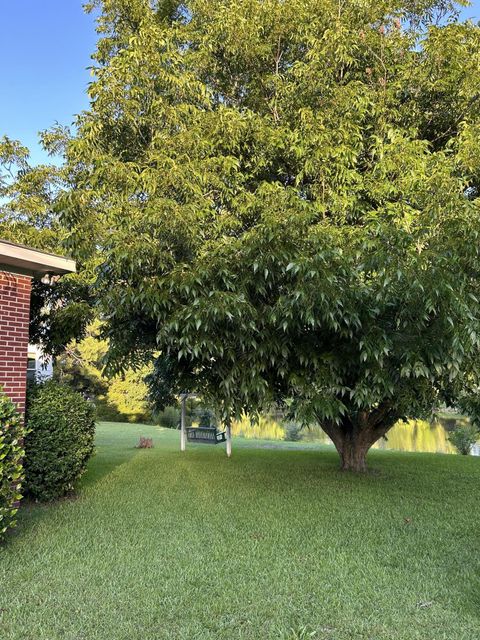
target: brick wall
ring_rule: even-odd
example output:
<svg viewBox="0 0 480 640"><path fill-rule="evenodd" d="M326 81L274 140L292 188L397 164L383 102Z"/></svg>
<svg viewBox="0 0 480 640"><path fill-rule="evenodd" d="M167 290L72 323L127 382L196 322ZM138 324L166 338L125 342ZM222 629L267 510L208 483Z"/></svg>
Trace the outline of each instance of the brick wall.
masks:
<svg viewBox="0 0 480 640"><path fill-rule="evenodd" d="M25 406L26 377L28 350L30 300L31 284L31 278L27 276L16 275L8 272L0 271L0 385L23 413Z"/></svg>

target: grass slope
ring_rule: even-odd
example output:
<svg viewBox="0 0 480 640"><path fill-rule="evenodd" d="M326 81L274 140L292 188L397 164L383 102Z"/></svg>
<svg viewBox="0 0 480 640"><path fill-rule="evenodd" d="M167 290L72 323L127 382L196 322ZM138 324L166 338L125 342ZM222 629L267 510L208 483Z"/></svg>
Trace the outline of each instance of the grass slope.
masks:
<svg viewBox="0 0 480 640"><path fill-rule="evenodd" d="M255 448L254 443L239 440L231 461L226 459L223 447L195 446L182 455L178 450L178 433L142 425L100 424L98 431L98 452L80 486L77 499L22 509L19 525L0 552L0 639L5 640L142 640L265 639L480 640L480 515L478 505L480 459L441 455L373 452L369 460L374 473L360 478L339 473L337 454L324 448ZM135 450L139 435L154 436L154 450Z"/></svg>

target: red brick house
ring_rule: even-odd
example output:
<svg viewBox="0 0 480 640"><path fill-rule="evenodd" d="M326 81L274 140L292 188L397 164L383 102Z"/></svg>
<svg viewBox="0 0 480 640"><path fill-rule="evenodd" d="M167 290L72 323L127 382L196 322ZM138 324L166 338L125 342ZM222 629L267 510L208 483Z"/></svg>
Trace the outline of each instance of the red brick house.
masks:
<svg viewBox="0 0 480 640"><path fill-rule="evenodd" d="M75 263L71 260L16 244L0 240L0 385L23 413L25 405L30 303L31 283L33 278L41 278L47 274L59 275L75 271Z"/></svg>

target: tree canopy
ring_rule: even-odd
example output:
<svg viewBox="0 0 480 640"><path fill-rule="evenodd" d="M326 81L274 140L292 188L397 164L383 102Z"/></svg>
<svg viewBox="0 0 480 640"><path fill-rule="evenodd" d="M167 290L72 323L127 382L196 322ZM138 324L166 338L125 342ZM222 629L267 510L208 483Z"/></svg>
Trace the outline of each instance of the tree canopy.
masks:
<svg viewBox="0 0 480 640"><path fill-rule="evenodd" d="M63 180L64 168L51 164L32 166L29 160L29 150L17 141L4 136L0 141L0 238L64 256L67 251L65 244L67 231L62 224L56 204L60 191L69 185ZM34 280L32 286L30 336L32 342L41 343L46 352L53 354L60 353L72 338L81 337L92 315L92 299L89 288L93 278L92 269L95 263L93 258L89 263L80 263L79 273L48 281ZM41 133L41 140L46 150L52 153L61 152L69 136L69 130L56 126L52 131Z"/></svg>
<svg viewBox="0 0 480 640"><path fill-rule="evenodd" d="M84 262L96 257L95 296L109 340L109 365L115 371L159 356L161 383L172 391L197 391L228 415L260 409L276 401L300 420L319 422L338 448L344 469L364 470L366 451L400 418L428 414L438 403L462 401L478 384L479 317L480 27L456 20L453 4L428 0L364 2L353 0L192 0L185 2L137 0L100 0L89 5L100 10L90 108L79 116L76 133L65 145L64 187L55 205L68 232L67 245Z"/></svg>

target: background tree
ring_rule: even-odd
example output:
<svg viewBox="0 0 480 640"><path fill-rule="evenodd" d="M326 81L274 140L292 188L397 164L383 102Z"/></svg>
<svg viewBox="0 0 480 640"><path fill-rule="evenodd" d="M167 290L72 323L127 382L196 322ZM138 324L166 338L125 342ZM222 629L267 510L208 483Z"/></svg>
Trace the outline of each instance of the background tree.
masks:
<svg viewBox="0 0 480 640"><path fill-rule="evenodd" d="M366 453L400 418L428 415L439 402L453 402L478 384L479 308L479 102L480 28L457 22L449 3L384 1L363 3L326 0L191 0L182 3L140 0L106 0L91 3L101 11L90 108L79 118L77 133L66 148L68 186L59 200L70 243L82 261L100 251L95 290L110 344L109 359L113 370L142 364L159 351L170 391L197 390L227 417L282 402L296 419L319 422L337 446L344 469L364 470Z"/></svg>
<svg viewBox="0 0 480 640"><path fill-rule="evenodd" d="M461 424L456 426L450 434L448 438L460 455L469 455L473 446L474 446L478 439L480 433L477 427L473 424Z"/></svg>
<svg viewBox="0 0 480 640"><path fill-rule="evenodd" d="M0 141L0 238L6 240L61 255L68 253L68 248L65 243L66 231L60 222L60 212L55 208L59 190L64 184L62 167L51 164L32 166L29 161L29 150L19 142L4 136ZM30 335L31 341L42 346L47 353L58 354L71 339L82 335L92 315L89 288L92 278L92 271L88 264L78 264L80 273L68 275L60 279L33 280L32 287ZM52 131L43 133L41 137L45 150L52 154L61 153L70 133L57 125Z"/></svg>
<svg viewBox="0 0 480 640"><path fill-rule="evenodd" d="M135 371L129 368L121 375L106 378L103 374L105 356L108 351L108 342L100 338L100 322L97 320L87 327L85 336L80 340L75 340L69 343L63 352L57 357L54 372L56 378L62 383L72 388L94 402L96 407L96 415L98 419L120 421L143 422L152 420L152 408L147 398L148 390L144 379L150 371L151 367L146 366Z"/></svg>

